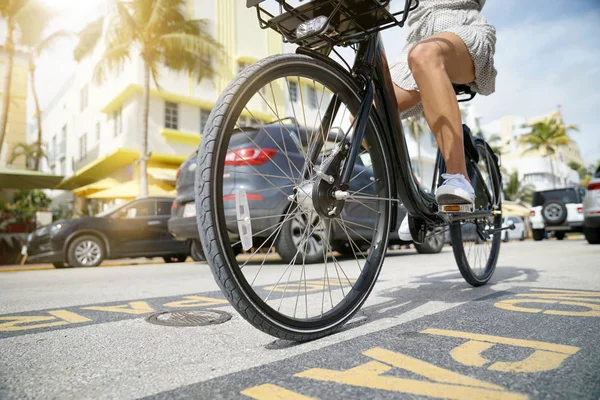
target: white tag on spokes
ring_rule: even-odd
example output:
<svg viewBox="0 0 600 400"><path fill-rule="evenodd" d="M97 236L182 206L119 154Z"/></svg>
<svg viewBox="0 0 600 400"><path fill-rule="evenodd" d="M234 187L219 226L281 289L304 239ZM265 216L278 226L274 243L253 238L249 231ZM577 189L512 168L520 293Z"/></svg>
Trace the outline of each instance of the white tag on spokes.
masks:
<svg viewBox="0 0 600 400"><path fill-rule="evenodd" d="M236 202L236 212L238 228L239 233L243 250L247 251L252 248L252 232L249 208L246 193L244 189L238 189L235 196Z"/></svg>

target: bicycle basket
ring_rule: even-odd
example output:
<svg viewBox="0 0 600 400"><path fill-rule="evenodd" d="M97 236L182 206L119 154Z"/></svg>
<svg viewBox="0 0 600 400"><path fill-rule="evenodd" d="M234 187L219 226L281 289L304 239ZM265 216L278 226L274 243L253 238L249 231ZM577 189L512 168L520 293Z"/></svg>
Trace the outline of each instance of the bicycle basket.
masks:
<svg viewBox="0 0 600 400"><path fill-rule="evenodd" d="M409 12L415 9L418 5L418 0L406 0L405 9L393 13L389 9L390 0L314 0L308 3L295 7L284 0L275 0L279 5L279 14L268 11L262 4L265 0L247 0L247 7L256 7L260 26L264 29L273 29L283 36L284 41L315 49L327 46L344 46L364 40L370 34L396 26L403 26Z"/></svg>

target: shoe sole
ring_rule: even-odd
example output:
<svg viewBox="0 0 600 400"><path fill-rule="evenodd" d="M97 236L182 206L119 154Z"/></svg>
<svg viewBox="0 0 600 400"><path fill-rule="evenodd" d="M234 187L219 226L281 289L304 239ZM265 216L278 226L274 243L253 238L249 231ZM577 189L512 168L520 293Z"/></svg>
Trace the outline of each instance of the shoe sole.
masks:
<svg viewBox="0 0 600 400"><path fill-rule="evenodd" d="M473 204L473 202L469 201L464 198L463 197L451 194L442 194L437 197L437 199L438 205L442 206L443 205L456 205L469 204Z"/></svg>

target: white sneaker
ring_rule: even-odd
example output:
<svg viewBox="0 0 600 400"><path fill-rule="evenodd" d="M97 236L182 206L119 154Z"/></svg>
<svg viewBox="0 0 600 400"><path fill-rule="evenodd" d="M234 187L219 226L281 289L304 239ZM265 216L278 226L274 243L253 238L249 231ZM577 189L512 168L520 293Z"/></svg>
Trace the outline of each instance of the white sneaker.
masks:
<svg viewBox="0 0 600 400"><path fill-rule="evenodd" d="M437 189L436 198L439 205L463 204L473 204L475 199L475 193L472 186L462 174L442 174L442 178L444 179L444 183Z"/></svg>
<svg viewBox="0 0 600 400"><path fill-rule="evenodd" d="M399 229L398 232L400 240L405 241L413 241L412 234L411 236L408 219L408 214L406 214L406 215L402 221Z"/></svg>

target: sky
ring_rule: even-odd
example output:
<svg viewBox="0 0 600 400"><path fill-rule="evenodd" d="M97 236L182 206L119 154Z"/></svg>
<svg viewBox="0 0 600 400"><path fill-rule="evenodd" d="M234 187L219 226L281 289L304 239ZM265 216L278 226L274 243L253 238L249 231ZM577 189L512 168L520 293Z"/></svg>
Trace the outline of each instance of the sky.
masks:
<svg viewBox="0 0 600 400"><path fill-rule="evenodd" d="M587 163L596 163L600 158L600 39L600 0L487 0L482 12L488 21L496 27L497 37L495 64L498 71L495 93L489 96L477 96L472 102L482 118L482 125L506 115L516 115L526 118L547 114L561 106L565 123L578 125L581 131L570 133L581 147L582 155ZM69 78L76 66L72 58L73 42L62 42L40 60L37 84L42 105L47 104ZM54 28L79 30L98 17L98 9L105 0L44 0L60 11L60 17L54 21ZM383 34L389 60L394 60L400 53L407 33L407 29L393 28ZM392 7L399 7L405 2L393 0Z"/></svg>

